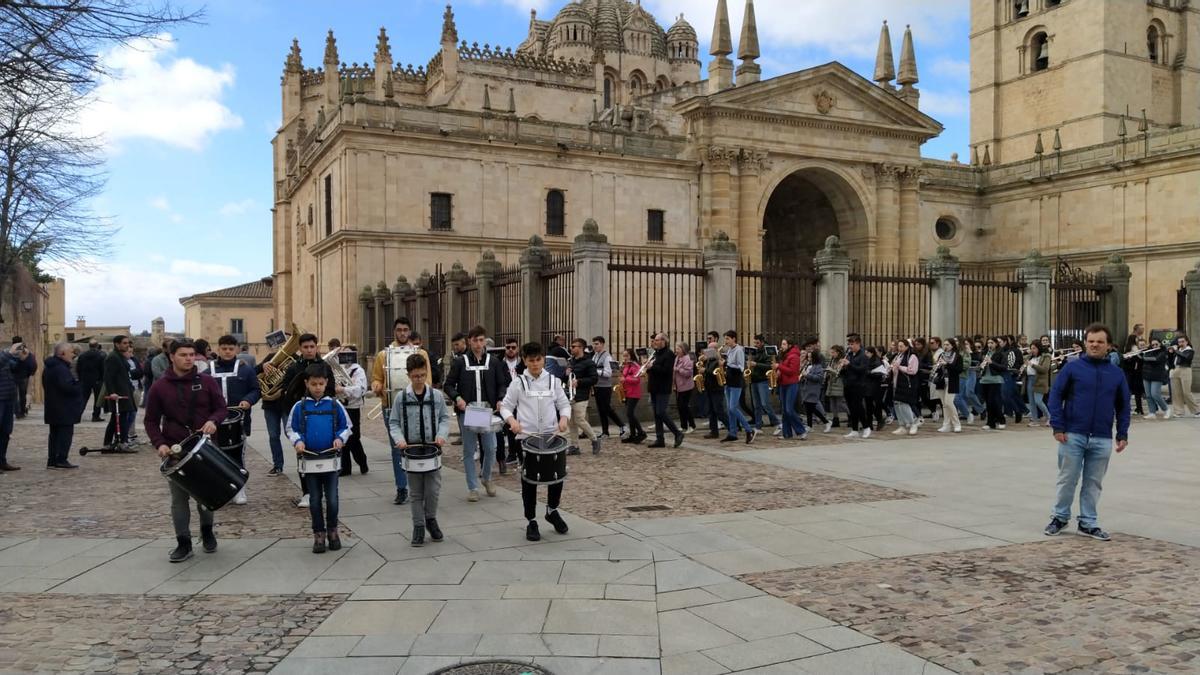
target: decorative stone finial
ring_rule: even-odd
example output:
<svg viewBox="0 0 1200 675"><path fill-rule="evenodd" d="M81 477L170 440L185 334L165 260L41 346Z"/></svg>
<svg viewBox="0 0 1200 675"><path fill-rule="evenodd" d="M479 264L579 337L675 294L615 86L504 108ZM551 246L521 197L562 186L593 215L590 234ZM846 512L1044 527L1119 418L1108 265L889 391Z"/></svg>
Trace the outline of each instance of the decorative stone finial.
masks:
<svg viewBox="0 0 1200 675"><path fill-rule="evenodd" d="M1059 129L1056 128L1052 145L1052 149L1056 152L1061 152L1062 146Z"/></svg>
<svg viewBox="0 0 1200 675"><path fill-rule="evenodd" d="M390 295L390 290L385 281L381 280L377 282L374 295L378 299L387 299Z"/></svg>
<svg viewBox="0 0 1200 675"><path fill-rule="evenodd" d="M584 221L582 232L573 239L577 243L607 243L607 235L600 233L598 224L593 218L589 218Z"/></svg>
<svg viewBox="0 0 1200 675"><path fill-rule="evenodd" d="M515 92L514 88L510 87L508 95L508 111L511 115L516 113Z"/></svg>
<svg viewBox="0 0 1200 675"><path fill-rule="evenodd" d="M933 276L943 277L950 276L957 276L961 268L959 259L951 253L949 247L943 244L938 246L935 252L935 256L927 261L926 266L926 270Z"/></svg>
<svg viewBox="0 0 1200 675"><path fill-rule="evenodd" d="M726 0L718 0L711 42L710 55L724 58L733 52L730 25Z"/></svg>
<svg viewBox="0 0 1200 675"><path fill-rule="evenodd" d="M375 53L375 63L387 63L390 70L392 59L389 41L385 28L381 27L379 31Z"/></svg>
<svg viewBox="0 0 1200 675"><path fill-rule="evenodd" d="M337 68L339 61L337 46L333 31L329 30L326 38L323 64L327 67Z"/></svg>
<svg viewBox="0 0 1200 675"><path fill-rule="evenodd" d="M529 238L527 247L520 255L521 264L542 263L548 259L550 255L549 251L544 245L544 240L538 235L534 235Z"/></svg>
<svg viewBox="0 0 1200 675"><path fill-rule="evenodd" d="M451 5L447 4L444 11L441 41L442 44L456 45L458 41L458 35L455 23L454 15Z"/></svg>
<svg viewBox="0 0 1200 675"><path fill-rule="evenodd" d="M985 148L982 163L985 166L991 166L992 162L990 154L990 144L985 144Z"/></svg>
<svg viewBox="0 0 1200 675"><path fill-rule="evenodd" d="M716 252L725 252L734 253L738 250L735 243L731 241L729 236L724 230L719 230L714 234L713 238L705 248L706 250Z"/></svg>
<svg viewBox="0 0 1200 675"><path fill-rule="evenodd" d="M738 57L742 62L737 69L737 82L739 86L753 83L759 81L761 76L761 68L754 60L760 56L758 35L753 0L746 0L741 34L739 42Z"/></svg>
<svg viewBox="0 0 1200 675"><path fill-rule="evenodd" d="M836 235L829 235L824 242L824 250L839 250L843 248L840 242L840 238Z"/></svg>
<svg viewBox="0 0 1200 675"><path fill-rule="evenodd" d="M399 275L392 289L393 295L398 294L404 294L410 291L411 287L405 275Z"/></svg>
<svg viewBox="0 0 1200 675"><path fill-rule="evenodd" d="M368 285L363 287L362 292L361 290L358 298L360 302L371 302L373 298L372 288Z"/></svg>
<svg viewBox="0 0 1200 675"><path fill-rule="evenodd" d="M495 277L501 271L502 266L498 261L493 250L489 249L485 249L481 254L481 258L476 266L476 277L485 276Z"/></svg>
<svg viewBox="0 0 1200 675"><path fill-rule="evenodd" d="M825 240L824 247L814 255L814 262L818 272L822 273L834 270L849 270L851 263L848 254L840 242L840 238L835 235L830 235Z"/></svg>
<svg viewBox="0 0 1200 675"><path fill-rule="evenodd" d="M918 83L919 81L914 45L910 26L906 26L902 44L902 49L900 58L898 75L895 81L903 87L909 88Z"/></svg>
<svg viewBox="0 0 1200 675"><path fill-rule="evenodd" d="M285 72L290 73L303 73L303 68L300 46L299 47L298 39L294 38L288 55L285 61Z"/></svg>
<svg viewBox="0 0 1200 675"><path fill-rule="evenodd" d="M873 80L880 86L886 89L892 89L891 81L895 78L895 67L889 30L886 19L882 25L878 47Z"/></svg>
<svg viewBox="0 0 1200 675"><path fill-rule="evenodd" d="M1107 262L1108 264L1119 265L1124 264L1125 262L1122 256L1118 253L1114 252L1108 256Z"/></svg>
<svg viewBox="0 0 1200 675"><path fill-rule="evenodd" d="M489 87L485 82L484 88L482 109L485 111L490 111L492 108L490 98Z"/></svg>
<svg viewBox="0 0 1200 675"><path fill-rule="evenodd" d="M1119 119L1117 134L1120 138L1124 138L1127 134L1126 119L1125 115L1122 115Z"/></svg>
<svg viewBox="0 0 1200 675"><path fill-rule="evenodd" d="M1042 139L1042 134L1039 132L1036 137L1034 153L1039 156L1044 153L1044 149Z"/></svg>

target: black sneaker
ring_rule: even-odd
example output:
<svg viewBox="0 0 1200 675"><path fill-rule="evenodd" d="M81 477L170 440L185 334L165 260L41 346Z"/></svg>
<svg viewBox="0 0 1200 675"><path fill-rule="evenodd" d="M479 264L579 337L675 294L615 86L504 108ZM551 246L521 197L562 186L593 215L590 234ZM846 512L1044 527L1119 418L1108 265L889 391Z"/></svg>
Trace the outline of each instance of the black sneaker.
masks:
<svg viewBox="0 0 1200 675"><path fill-rule="evenodd" d="M190 537L177 537L178 546L170 552L168 558L171 563L180 563L191 558L193 554L192 543Z"/></svg>
<svg viewBox="0 0 1200 675"><path fill-rule="evenodd" d="M727 442L735 442L740 439L735 435L733 436L726 436L722 438L720 442L724 443Z"/></svg>
<svg viewBox="0 0 1200 675"><path fill-rule="evenodd" d="M651 443L646 447L650 448L665 448L666 446L664 441L659 440Z"/></svg>
<svg viewBox="0 0 1200 675"><path fill-rule="evenodd" d="M546 521L553 525L556 532L560 534L566 534L569 528L560 514L556 510L548 512L545 517Z"/></svg>
<svg viewBox="0 0 1200 675"><path fill-rule="evenodd" d="M443 540L443 534L436 520L437 519L426 519L425 525L430 537L433 542L439 542Z"/></svg>
<svg viewBox="0 0 1200 675"><path fill-rule="evenodd" d="M280 468L273 467L268 471L268 475L273 477L278 476L283 474L283 470Z"/></svg>
<svg viewBox="0 0 1200 675"><path fill-rule="evenodd" d="M1097 526L1098 527L1087 527L1080 525L1078 527L1077 534L1093 538L1102 541L1110 541L1111 538L1109 534Z"/></svg>
<svg viewBox="0 0 1200 675"><path fill-rule="evenodd" d="M1056 518L1053 518L1043 531L1046 536L1054 536L1060 533L1067 525L1067 523Z"/></svg>
<svg viewBox="0 0 1200 675"><path fill-rule="evenodd" d="M529 521L527 526L526 537L527 541L539 541L541 537L537 523L534 521Z"/></svg>
<svg viewBox="0 0 1200 675"><path fill-rule="evenodd" d="M216 551L218 546L217 540L211 526L203 526L201 529L201 538L203 550L207 553L212 553Z"/></svg>
<svg viewBox="0 0 1200 675"><path fill-rule="evenodd" d="M402 488L397 490L396 496L393 503L396 505L401 505L405 504L408 500L408 488Z"/></svg>
<svg viewBox="0 0 1200 675"><path fill-rule="evenodd" d="M676 433L674 436L674 440L673 447L678 449L682 445L684 437L682 433Z"/></svg>
<svg viewBox="0 0 1200 675"><path fill-rule="evenodd" d="M421 547L424 545L425 537L425 526L414 526L411 538L411 547Z"/></svg>
<svg viewBox="0 0 1200 675"><path fill-rule="evenodd" d="M719 437L719 434L715 433L708 433L703 436L703 438L708 439L715 439Z"/></svg>
<svg viewBox="0 0 1200 675"><path fill-rule="evenodd" d="M758 434L758 430L751 430L747 432L745 442L747 444L751 444L754 440Z"/></svg>
<svg viewBox="0 0 1200 675"><path fill-rule="evenodd" d="M579 456L581 453L579 446L572 446L568 448L567 453L568 456Z"/></svg>

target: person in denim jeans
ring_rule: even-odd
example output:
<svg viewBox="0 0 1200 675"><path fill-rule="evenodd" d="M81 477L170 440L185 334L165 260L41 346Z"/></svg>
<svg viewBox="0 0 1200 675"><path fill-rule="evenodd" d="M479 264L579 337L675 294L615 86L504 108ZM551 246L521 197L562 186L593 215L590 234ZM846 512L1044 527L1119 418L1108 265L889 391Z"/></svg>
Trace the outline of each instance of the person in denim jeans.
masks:
<svg viewBox="0 0 1200 675"><path fill-rule="evenodd" d="M779 346L780 355L776 366L780 396L782 403L782 438L790 439L794 435L799 436L803 441L807 436L808 430L805 426L796 407L799 390L799 377L802 366L801 361L801 354L799 348L793 346L789 340L782 339Z"/></svg>
<svg viewBox="0 0 1200 675"><path fill-rule="evenodd" d="M287 435L299 457L305 454L322 455L332 451L336 458L351 435L351 423L347 412L340 402L326 394L328 365L322 364L309 364L304 371L304 384L307 395L291 408L287 424ZM328 550L339 550L341 546L337 525L338 519L338 487L339 471L331 466L330 471L302 473L303 480L307 483L310 497L309 508L314 536L313 553L322 553Z"/></svg>
<svg viewBox="0 0 1200 675"><path fill-rule="evenodd" d="M771 357L765 352L765 337L760 334L754 337L754 352L751 379L751 390L753 401L753 416L752 423L756 431L761 431L764 414L768 418L770 426L778 426L779 420L774 411L771 398L768 373L771 369Z"/></svg>
<svg viewBox="0 0 1200 675"><path fill-rule="evenodd" d="M1050 422L1058 447L1058 472L1055 502L1052 519L1043 532L1048 536L1056 535L1068 525L1076 486L1082 477L1079 500L1078 534L1104 541L1110 540L1109 534L1099 527L1097 509L1103 481L1114 446L1113 433L1114 417L1116 426L1115 452L1120 453L1127 447L1131 412L1129 387L1123 371L1106 358L1111 336L1109 329L1102 324L1092 324L1085 331L1086 356L1067 362L1055 380L1050 392Z"/></svg>
<svg viewBox="0 0 1200 675"><path fill-rule="evenodd" d="M388 360L388 347L378 352L372 365L371 388L374 394L381 399L383 421L388 434L396 493L393 504L400 505L407 503L409 495L407 473L403 468L401 462L402 453L395 446L395 441L390 432L392 398L393 394L403 389L408 383L406 375L399 374L398 381L392 382L385 366ZM402 348L410 346L411 322L405 317L397 317L393 323L394 339L389 348ZM425 350L419 348L418 344L411 344L415 351L424 356L427 363L431 363L431 371L436 371L435 365Z"/></svg>
<svg viewBox="0 0 1200 675"><path fill-rule="evenodd" d="M746 365L744 348L737 343L737 331L729 330L724 335L727 350L725 355L726 383L724 391L727 414L727 434L721 442L737 441L739 428L746 431L746 444L752 443L757 432L744 415L739 404L745 383L744 372Z"/></svg>

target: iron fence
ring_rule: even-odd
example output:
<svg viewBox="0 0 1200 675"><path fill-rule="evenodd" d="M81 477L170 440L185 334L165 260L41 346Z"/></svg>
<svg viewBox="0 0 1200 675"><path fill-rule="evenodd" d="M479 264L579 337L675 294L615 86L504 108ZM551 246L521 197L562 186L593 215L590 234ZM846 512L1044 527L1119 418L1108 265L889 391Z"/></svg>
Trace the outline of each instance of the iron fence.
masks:
<svg viewBox="0 0 1200 675"><path fill-rule="evenodd" d="M704 336L704 280L706 273L699 254L664 254L659 252L613 251L608 265L609 277L609 327L608 344L612 354L620 354L622 349L648 347L652 334L663 331L671 341L684 341L691 345Z"/></svg>
<svg viewBox="0 0 1200 675"><path fill-rule="evenodd" d="M858 264L852 269L849 282L848 324L850 331L859 333L866 345L884 346L892 339L901 338L924 337L930 335L931 288L935 280L920 266Z"/></svg>
<svg viewBox="0 0 1200 675"><path fill-rule="evenodd" d="M568 342L573 338L574 316L574 265L570 252L552 257L539 273L542 280L542 306L543 328L540 338L543 345L550 346L554 334L562 335Z"/></svg>
<svg viewBox="0 0 1200 675"><path fill-rule="evenodd" d="M741 340L748 344L755 334L763 334L767 344L777 345L785 337L794 343L817 335L816 309L818 276L811 265L797 264L793 266L770 264L761 269L754 269L749 260L743 259L737 273L737 328Z"/></svg>
<svg viewBox="0 0 1200 675"><path fill-rule="evenodd" d="M962 270L959 280L958 319L957 336L989 336L1018 333L1021 323L1021 293L1026 286L1025 282L1017 279L1017 271L983 267Z"/></svg>
<svg viewBox="0 0 1200 675"><path fill-rule="evenodd" d="M417 330L422 334L423 344L432 359L436 359L449 351L446 340L445 301L446 290L445 275L439 263L430 278L428 284L420 294L419 302L423 302L422 325Z"/></svg>
<svg viewBox="0 0 1200 675"><path fill-rule="evenodd" d="M494 279L492 299L495 325L491 327L491 333L497 346L503 345L507 339L514 338L521 342L523 337L520 333L520 323L522 312L521 273L519 264L508 267L504 267Z"/></svg>
<svg viewBox="0 0 1200 675"><path fill-rule="evenodd" d="M454 332L467 332L478 323L478 309L479 293L475 277L471 276L466 279L458 290L458 315L455 320Z"/></svg>
<svg viewBox="0 0 1200 675"><path fill-rule="evenodd" d="M1071 266L1066 260L1059 258L1051 285L1050 333L1055 349L1070 345L1074 341L1083 341L1086 327L1090 324L1102 320L1104 295L1111 290L1111 286L1102 283L1096 274Z"/></svg>

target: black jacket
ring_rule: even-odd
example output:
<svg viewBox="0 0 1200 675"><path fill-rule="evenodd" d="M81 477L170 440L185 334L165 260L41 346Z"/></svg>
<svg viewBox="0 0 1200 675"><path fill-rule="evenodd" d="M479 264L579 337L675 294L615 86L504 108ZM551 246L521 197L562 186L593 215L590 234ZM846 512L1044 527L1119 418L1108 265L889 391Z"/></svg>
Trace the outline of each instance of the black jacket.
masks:
<svg viewBox="0 0 1200 675"><path fill-rule="evenodd" d="M466 370L468 366L479 366L487 364L487 370L480 373L480 381L483 390L479 398L493 408L505 395L510 379L503 359L489 354L485 351L483 361L478 360L469 349L463 356L453 358L444 386L444 392L447 400L453 404L460 397L468 403L476 402L477 398L475 371Z"/></svg>
<svg viewBox="0 0 1200 675"><path fill-rule="evenodd" d="M103 366L103 378L106 396L114 394L123 397L116 401L118 411L125 412L135 410L135 403L133 399L133 385L131 380L129 363L124 355L114 348L105 359ZM113 411L113 401L107 401L104 408L109 412Z"/></svg>
<svg viewBox="0 0 1200 675"><path fill-rule="evenodd" d="M584 356L578 359L572 357L568 362L569 373L574 375L576 384L576 391L575 400L571 403L585 401L589 399L592 389L599 380L598 370L590 354L584 354Z"/></svg>
<svg viewBox="0 0 1200 675"><path fill-rule="evenodd" d="M840 375L846 389L853 389L861 391L866 385L870 368L868 359L864 350L860 348L857 353L847 350L846 355L847 365L841 369Z"/></svg>
<svg viewBox="0 0 1200 675"><path fill-rule="evenodd" d="M751 365L751 383L768 382L768 374L771 369L771 358L766 352L765 348L756 350L752 359L748 353L751 348L747 348L747 359L748 365Z"/></svg>
<svg viewBox="0 0 1200 675"><path fill-rule="evenodd" d="M325 372L326 382L325 395L336 399L336 385L331 368L324 360L319 358L309 361L300 358L290 366L284 377L285 388L283 393L278 400L284 404L279 409L285 412L290 412L295 403L307 395L305 382L303 374L309 365L320 365Z"/></svg>
<svg viewBox="0 0 1200 675"><path fill-rule="evenodd" d="M0 352L0 401L12 401L17 398L16 374L21 365L21 361L6 350Z"/></svg>
<svg viewBox="0 0 1200 675"><path fill-rule="evenodd" d="M74 425L80 421L83 407L85 402L80 384L71 372L69 364L57 357L49 357L45 361L42 377L44 396L44 422L49 425L56 426Z"/></svg>
<svg viewBox="0 0 1200 675"><path fill-rule="evenodd" d="M106 354L102 350L89 348L81 353L76 362L76 368L80 382L88 386L103 379Z"/></svg>
<svg viewBox="0 0 1200 675"><path fill-rule="evenodd" d="M894 395L894 400L917 406L921 401L921 384L919 374L910 375L901 371L896 377ZM911 366L911 360L919 360L916 354L910 351L903 354L901 364Z"/></svg>
<svg viewBox="0 0 1200 675"><path fill-rule="evenodd" d="M950 359L941 368L941 385L937 387L940 390L945 390L949 393L955 394L959 393L960 387L960 377L964 370L963 359L960 353L956 351L951 354ZM945 360L945 354L942 359Z"/></svg>
<svg viewBox="0 0 1200 675"><path fill-rule="evenodd" d="M647 391L651 394L669 395L672 391L674 367L676 356L668 345L660 349L655 351L652 357L654 361L647 370Z"/></svg>

